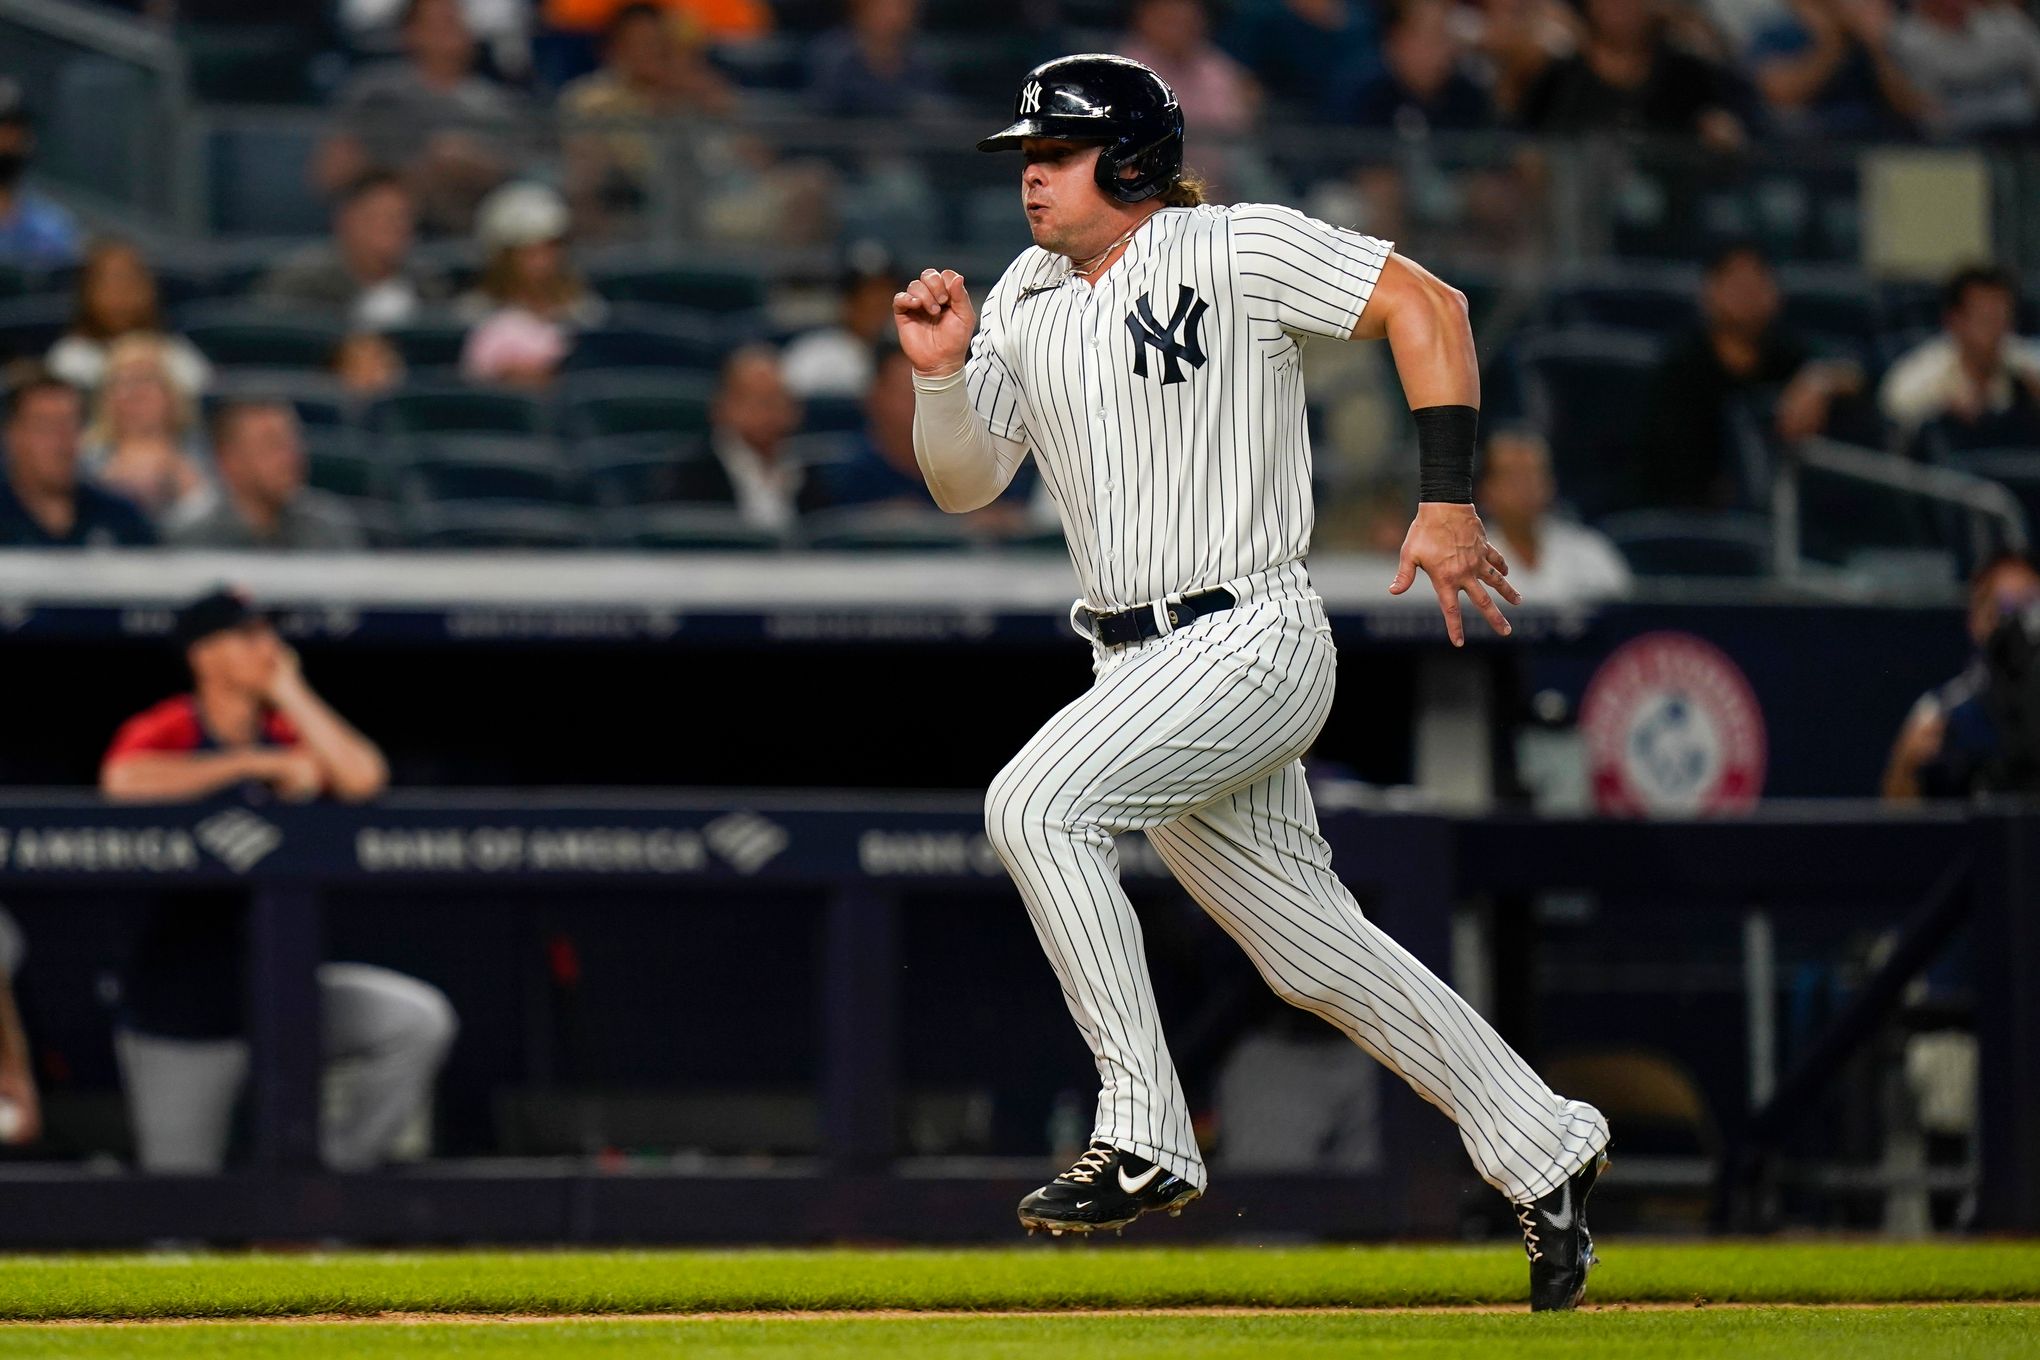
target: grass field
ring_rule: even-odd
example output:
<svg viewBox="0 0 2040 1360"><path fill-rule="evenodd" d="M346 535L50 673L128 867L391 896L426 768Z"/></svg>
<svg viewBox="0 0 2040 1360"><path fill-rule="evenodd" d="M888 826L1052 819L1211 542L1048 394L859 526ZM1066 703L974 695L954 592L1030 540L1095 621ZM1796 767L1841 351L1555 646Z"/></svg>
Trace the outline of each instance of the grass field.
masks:
<svg viewBox="0 0 2040 1360"><path fill-rule="evenodd" d="M0 1262L0 1355L64 1357L449 1355L466 1357L619 1356L678 1350L690 1357L1140 1357L1314 1357L1335 1355L1564 1357L1613 1355L1957 1358L2040 1355L2040 1293L2040 1241L1931 1244L1720 1242L1673 1244L1626 1241L1608 1244L1589 1299L1596 1309L1573 1316L1522 1316L1525 1264L1512 1246L1249 1249L1141 1248L1104 1243L977 1251L375 1253L17 1257Z"/></svg>

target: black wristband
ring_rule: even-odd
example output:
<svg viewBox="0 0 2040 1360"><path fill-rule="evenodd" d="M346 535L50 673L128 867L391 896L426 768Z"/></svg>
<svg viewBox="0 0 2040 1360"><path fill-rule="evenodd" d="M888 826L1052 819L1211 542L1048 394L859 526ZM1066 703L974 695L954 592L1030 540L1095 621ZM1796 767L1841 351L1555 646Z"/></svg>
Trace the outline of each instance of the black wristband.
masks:
<svg viewBox="0 0 2040 1360"><path fill-rule="evenodd" d="M1474 462L1479 413L1476 407L1464 405L1440 405L1413 410L1412 416L1416 426L1419 451L1419 501L1471 504Z"/></svg>

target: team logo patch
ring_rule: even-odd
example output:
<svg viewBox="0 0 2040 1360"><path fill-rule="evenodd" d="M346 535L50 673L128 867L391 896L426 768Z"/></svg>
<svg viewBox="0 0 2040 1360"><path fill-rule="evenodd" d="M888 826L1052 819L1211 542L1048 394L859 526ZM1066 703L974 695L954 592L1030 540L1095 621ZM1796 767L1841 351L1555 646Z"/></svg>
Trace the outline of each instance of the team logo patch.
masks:
<svg viewBox="0 0 2040 1360"><path fill-rule="evenodd" d="M1020 98L1018 112L1023 115L1038 113L1040 108L1041 86L1040 81L1030 81L1023 88Z"/></svg>
<svg viewBox="0 0 2040 1360"><path fill-rule="evenodd" d="M1209 307L1188 285L1179 285L1177 301L1166 323L1158 323L1146 297L1139 298L1135 310L1126 316L1125 323L1133 339L1133 374L1144 379L1148 376L1146 350L1151 344L1163 358L1162 385L1179 383L1186 380L1180 362L1188 362L1192 368L1201 368L1207 360L1201 341L1201 319Z"/></svg>
<svg viewBox="0 0 2040 1360"><path fill-rule="evenodd" d="M1597 806L1603 812L1627 815L1722 813L1753 807L1762 790L1768 744L1761 708L1745 676L1731 658L1710 643L1690 634L1662 630L1636 638L1616 649L1594 673L1581 704L1579 726L1586 744L1588 768Z"/></svg>

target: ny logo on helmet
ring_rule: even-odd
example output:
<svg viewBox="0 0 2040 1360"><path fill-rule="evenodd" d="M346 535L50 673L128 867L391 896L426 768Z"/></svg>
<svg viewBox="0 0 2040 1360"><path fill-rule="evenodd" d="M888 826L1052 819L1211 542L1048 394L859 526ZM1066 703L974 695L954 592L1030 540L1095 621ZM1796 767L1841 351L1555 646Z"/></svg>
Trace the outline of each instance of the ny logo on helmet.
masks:
<svg viewBox="0 0 2040 1360"><path fill-rule="evenodd" d="M1038 114L1040 107L1041 85L1039 81L1029 81L1021 93L1018 112L1022 114Z"/></svg>
<svg viewBox="0 0 2040 1360"><path fill-rule="evenodd" d="M1186 380L1178 360L1185 360L1194 368L1201 368L1206 361L1200 334L1201 318L1209 307L1189 286L1179 285L1178 298L1165 326L1158 323L1145 296L1138 300L1135 312L1127 313L1125 323L1133 339L1134 350L1132 371L1136 377L1147 378L1146 347L1152 345L1164 360L1161 381L1164 386ZM1176 338L1180 327L1183 338Z"/></svg>

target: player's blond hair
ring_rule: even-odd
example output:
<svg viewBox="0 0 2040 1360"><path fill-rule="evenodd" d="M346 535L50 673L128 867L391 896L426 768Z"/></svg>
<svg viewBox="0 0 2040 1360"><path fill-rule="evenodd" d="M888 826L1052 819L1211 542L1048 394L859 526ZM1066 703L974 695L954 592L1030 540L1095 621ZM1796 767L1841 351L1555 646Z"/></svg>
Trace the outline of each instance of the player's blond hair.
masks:
<svg viewBox="0 0 2040 1360"><path fill-rule="evenodd" d="M1161 201L1165 207L1194 207L1206 203L1208 186L1205 180L1194 171L1184 170L1162 194Z"/></svg>

